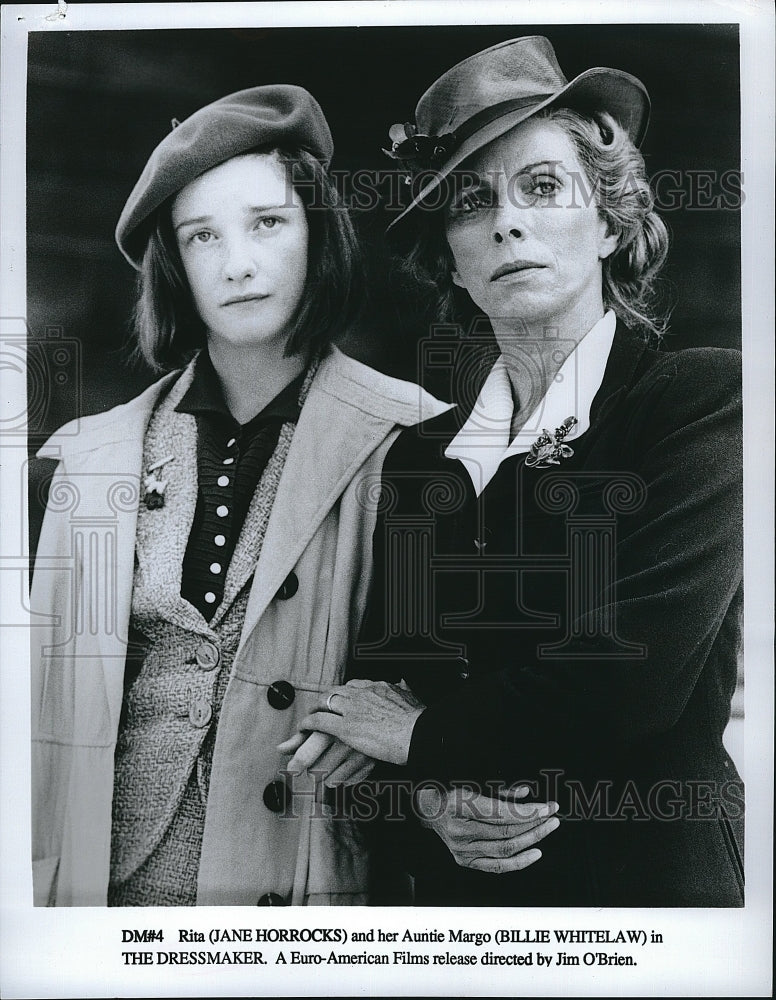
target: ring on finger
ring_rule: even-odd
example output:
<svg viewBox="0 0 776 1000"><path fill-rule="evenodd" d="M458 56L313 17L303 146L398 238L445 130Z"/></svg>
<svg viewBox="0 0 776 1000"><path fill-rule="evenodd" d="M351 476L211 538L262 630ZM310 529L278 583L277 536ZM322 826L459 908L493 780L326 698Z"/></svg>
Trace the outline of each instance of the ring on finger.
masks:
<svg viewBox="0 0 776 1000"><path fill-rule="evenodd" d="M332 698L340 692L333 691L327 696L326 703L326 708L330 713L335 714L342 715L342 713L338 712L334 709L332 705Z"/></svg>

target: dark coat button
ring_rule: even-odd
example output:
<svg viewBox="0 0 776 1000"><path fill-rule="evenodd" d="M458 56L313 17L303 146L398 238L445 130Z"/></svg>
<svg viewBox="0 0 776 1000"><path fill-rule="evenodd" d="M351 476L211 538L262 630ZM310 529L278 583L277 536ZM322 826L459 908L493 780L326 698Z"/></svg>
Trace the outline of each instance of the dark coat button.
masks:
<svg viewBox="0 0 776 1000"><path fill-rule="evenodd" d="M298 590L299 586L299 581L295 573L292 570L288 575L276 594L275 597L281 600L287 600L294 596Z"/></svg>
<svg viewBox="0 0 776 1000"><path fill-rule="evenodd" d="M286 709L293 703L295 696L295 689L288 681L277 681L270 685L267 691L267 698L270 705L277 710L282 710Z"/></svg>
<svg viewBox="0 0 776 1000"><path fill-rule="evenodd" d="M272 812L277 813L284 811L291 798L290 790L284 781L280 780L275 780L266 786L263 793L263 800L266 807Z"/></svg>
<svg viewBox="0 0 776 1000"><path fill-rule="evenodd" d="M458 657L457 661L459 668L459 677L464 680L468 679L470 675L469 660L464 657Z"/></svg>
<svg viewBox="0 0 776 1000"><path fill-rule="evenodd" d="M277 893L270 892L261 896L256 905L263 906L283 906L287 905L284 897Z"/></svg>
<svg viewBox="0 0 776 1000"><path fill-rule="evenodd" d="M203 641L197 648L195 652L195 657L197 665L201 670L208 671L213 670L218 664L220 660L220 653L218 647L213 643L209 641Z"/></svg>

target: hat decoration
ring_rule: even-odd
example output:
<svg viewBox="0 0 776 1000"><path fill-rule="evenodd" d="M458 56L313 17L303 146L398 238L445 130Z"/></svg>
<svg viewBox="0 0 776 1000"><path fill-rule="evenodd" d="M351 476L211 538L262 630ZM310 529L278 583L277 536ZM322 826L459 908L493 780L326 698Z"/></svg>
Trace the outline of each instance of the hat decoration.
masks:
<svg viewBox="0 0 776 1000"><path fill-rule="evenodd" d="M383 149L384 153L393 159L400 161L409 173L405 177L405 183L411 184L413 175L421 172L438 168L457 146L458 140L454 132L450 132L436 136L420 133L412 122L394 124L389 131L391 149Z"/></svg>

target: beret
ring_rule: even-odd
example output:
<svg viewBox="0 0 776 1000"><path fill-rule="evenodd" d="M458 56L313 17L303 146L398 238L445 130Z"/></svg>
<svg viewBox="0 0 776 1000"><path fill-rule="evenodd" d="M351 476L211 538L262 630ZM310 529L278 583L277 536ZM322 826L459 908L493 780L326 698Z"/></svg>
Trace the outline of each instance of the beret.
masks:
<svg viewBox="0 0 776 1000"><path fill-rule="evenodd" d="M328 124L318 103L305 89L292 85L279 84L250 88L226 96L200 109L179 124L173 123L173 129L154 149L121 214L116 230L116 241L122 253L136 269L140 268L150 230L150 220L156 209L201 174L227 160L258 146L277 145L306 149L326 167L333 156L333 142Z"/></svg>

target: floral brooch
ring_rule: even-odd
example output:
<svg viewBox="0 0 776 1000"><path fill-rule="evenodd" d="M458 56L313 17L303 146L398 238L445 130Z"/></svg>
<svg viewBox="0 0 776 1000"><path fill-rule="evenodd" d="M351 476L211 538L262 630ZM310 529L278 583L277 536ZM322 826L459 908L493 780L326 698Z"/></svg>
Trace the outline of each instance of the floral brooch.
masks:
<svg viewBox="0 0 776 1000"><path fill-rule="evenodd" d="M565 437L578 422L576 416L568 416L553 433L543 428L543 433L531 446L525 460L525 465L529 467L546 468L560 464L561 459L569 458L575 453L569 445L562 443Z"/></svg>
<svg viewBox="0 0 776 1000"><path fill-rule="evenodd" d="M167 481L157 477L155 473L163 466L174 460L174 456L170 455L149 466L143 481L144 488L143 503L148 510L155 510L163 507L165 502L165 493Z"/></svg>
<svg viewBox="0 0 776 1000"><path fill-rule="evenodd" d="M393 125L389 131L389 137L391 141L391 148L382 150L391 158L401 161L411 174L405 178L405 183L411 183L411 175L426 170L436 170L457 145L457 137L453 132L435 136L419 133L416 126L411 123L399 123Z"/></svg>

